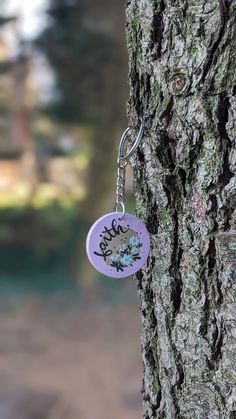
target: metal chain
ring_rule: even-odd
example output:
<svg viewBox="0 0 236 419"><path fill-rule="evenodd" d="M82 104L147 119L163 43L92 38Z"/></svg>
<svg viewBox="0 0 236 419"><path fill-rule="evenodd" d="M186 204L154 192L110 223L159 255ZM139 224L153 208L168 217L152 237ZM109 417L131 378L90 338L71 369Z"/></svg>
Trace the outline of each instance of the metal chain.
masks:
<svg viewBox="0 0 236 419"><path fill-rule="evenodd" d="M121 209L122 214L121 218L123 218L125 213L125 173L126 167L129 162L131 156L133 155L140 143L142 138L144 127L141 120L141 123L138 134L134 143L130 150L124 154L125 143L127 137L134 128L129 127L125 130L121 138L118 151L118 167L117 171L116 192L116 213Z"/></svg>
<svg viewBox="0 0 236 419"><path fill-rule="evenodd" d="M124 198L125 200L125 170L128 163L126 160L119 160L118 163L117 175L116 188L116 211L117 213L121 207L122 211L122 216L124 215L125 211Z"/></svg>

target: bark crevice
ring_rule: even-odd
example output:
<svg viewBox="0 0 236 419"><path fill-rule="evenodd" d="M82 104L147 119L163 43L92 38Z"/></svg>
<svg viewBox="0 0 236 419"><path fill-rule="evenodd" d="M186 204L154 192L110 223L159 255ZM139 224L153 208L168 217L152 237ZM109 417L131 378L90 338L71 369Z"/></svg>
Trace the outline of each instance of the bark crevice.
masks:
<svg viewBox="0 0 236 419"><path fill-rule="evenodd" d="M156 59L161 56L162 43L163 35L163 15L165 8L165 4L163 0L159 0L161 1L155 1L154 3L154 7L152 28L152 37L151 35L152 41L151 45L152 55L152 59Z"/></svg>

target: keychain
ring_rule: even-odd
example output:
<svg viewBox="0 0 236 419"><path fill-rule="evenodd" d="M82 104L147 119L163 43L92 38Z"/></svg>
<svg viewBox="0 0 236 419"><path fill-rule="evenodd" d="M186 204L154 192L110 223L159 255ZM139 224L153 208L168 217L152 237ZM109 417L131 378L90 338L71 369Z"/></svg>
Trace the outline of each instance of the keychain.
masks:
<svg viewBox="0 0 236 419"><path fill-rule="evenodd" d="M125 130L121 138L118 150L118 166L116 188L116 211L107 214L98 219L91 228L88 234L86 242L86 249L89 260L96 270L107 276L118 278L127 277L137 272L143 266L147 259L150 248L150 239L149 234L144 224L133 215L126 213L124 201L125 197L125 171L132 155L134 154L142 139L144 127L141 121L141 123L137 137L133 145L129 151L125 152L126 146L126 140L133 128L129 127Z"/></svg>

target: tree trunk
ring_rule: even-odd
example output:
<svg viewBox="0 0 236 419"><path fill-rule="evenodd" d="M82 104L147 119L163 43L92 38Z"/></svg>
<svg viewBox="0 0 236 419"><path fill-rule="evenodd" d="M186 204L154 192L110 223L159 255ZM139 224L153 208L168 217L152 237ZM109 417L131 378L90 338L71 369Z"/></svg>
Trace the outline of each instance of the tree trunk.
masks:
<svg viewBox="0 0 236 419"><path fill-rule="evenodd" d="M236 2L228 0L197 0L128 0L127 11L127 39L130 58L130 98L128 111L131 122L135 122L138 116L145 116L145 133L142 144L133 162L137 204L137 215L146 223L151 235L152 247L147 265L137 276L143 325L142 348L144 371L143 389L144 415L145 419L158 418L236 418L236 209L236 54Z"/></svg>
<svg viewBox="0 0 236 419"><path fill-rule="evenodd" d="M13 143L21 152L21 179L30 186L32 192L34 192L37 186L38 180L38 176L37 157L34 142L32 138L30 123L30 108L28 87L27 84L30 73L30 57L21 55L13 64L12 69L12 114L12 121L11 125L12 131Z"/></svg>

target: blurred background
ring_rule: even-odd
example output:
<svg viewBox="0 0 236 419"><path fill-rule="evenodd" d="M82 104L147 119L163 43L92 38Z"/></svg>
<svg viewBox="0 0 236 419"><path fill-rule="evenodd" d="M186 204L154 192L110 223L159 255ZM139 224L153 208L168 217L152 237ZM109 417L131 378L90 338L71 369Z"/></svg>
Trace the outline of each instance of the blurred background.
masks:
<svg viewBox="0 0 236 419"><path fill-rule="evenodd" d="M120 135L127 124L126 115L128 61L125 38L125 6L123 0L0 0L0 333L0 419L136 419L141 417L141 366L139 346L140 328L135 285L132 279L120 280L101 277L89 264L84 251L87 232L94 220L114 208L116 163L116 153ZM131 172L127 172L127 204L129 212L133 212Z"/></svg>

